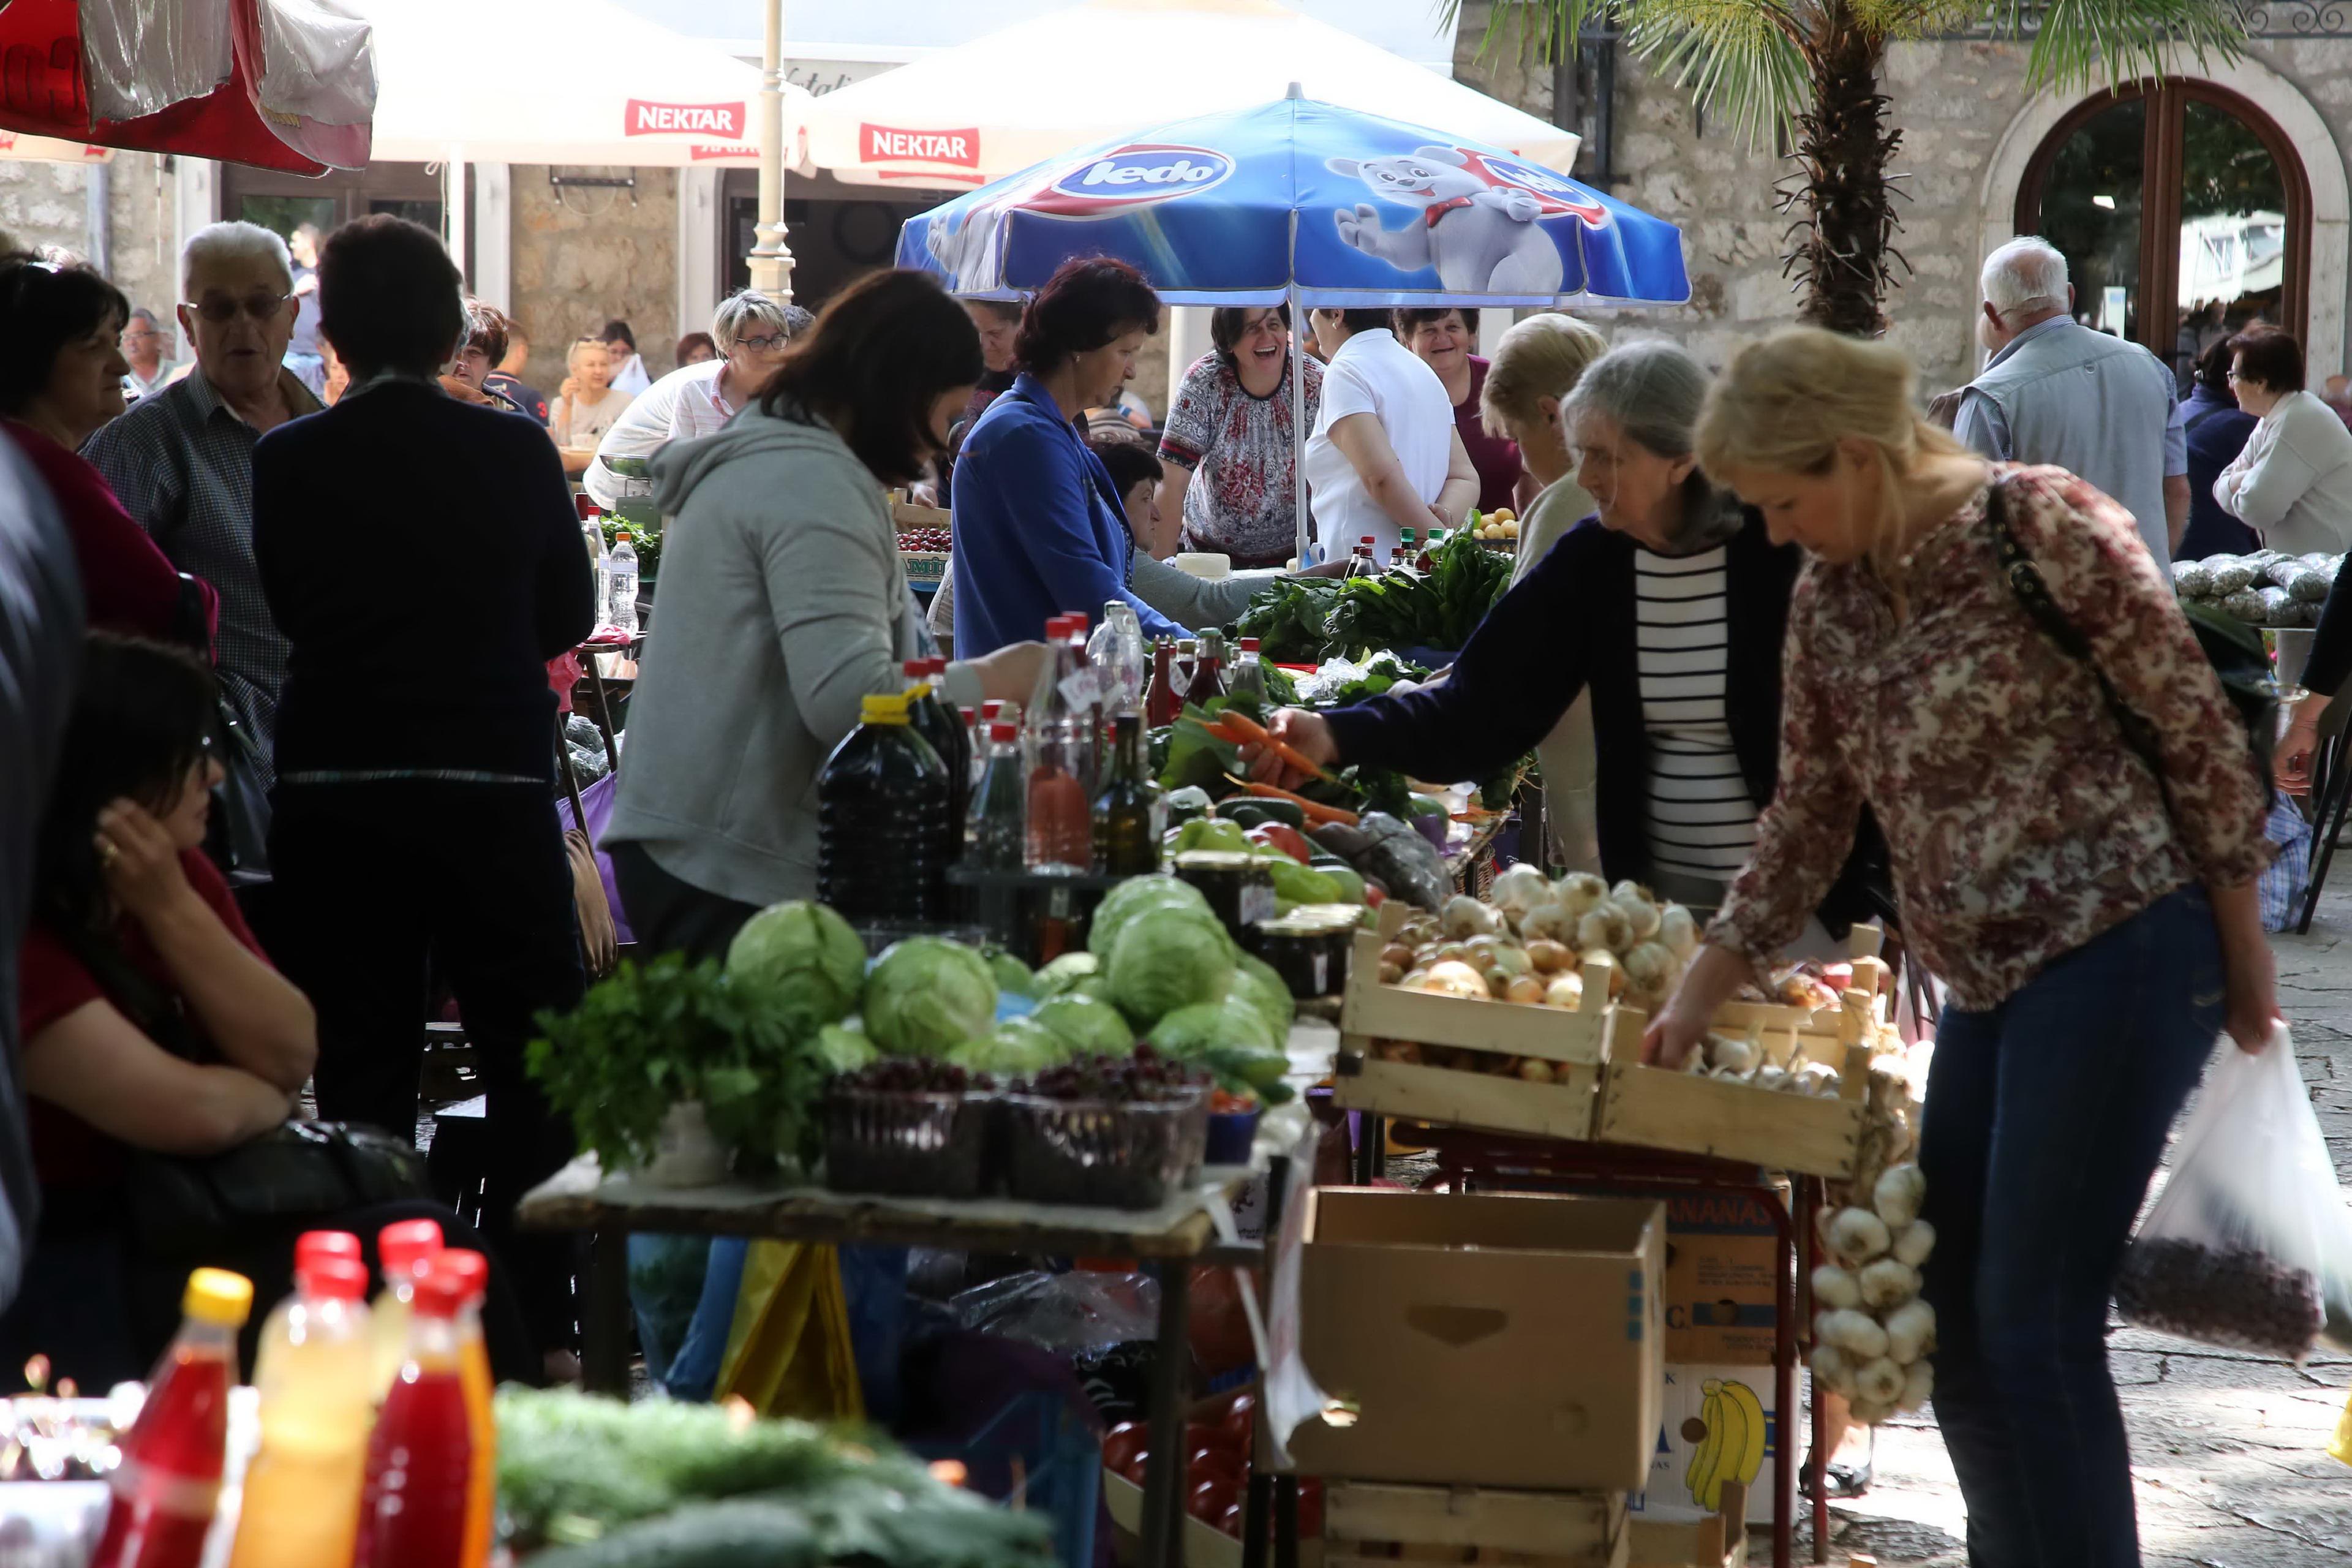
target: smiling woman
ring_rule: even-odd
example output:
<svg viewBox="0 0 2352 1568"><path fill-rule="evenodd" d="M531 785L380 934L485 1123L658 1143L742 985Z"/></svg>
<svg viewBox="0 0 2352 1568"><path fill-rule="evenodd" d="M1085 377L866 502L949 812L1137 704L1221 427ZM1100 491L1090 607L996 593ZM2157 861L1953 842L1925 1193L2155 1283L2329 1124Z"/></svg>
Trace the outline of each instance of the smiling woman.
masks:
<svg viewBox="0 0 2352 1568"><path fill-rule="evenodd" d="M1166 471L1156 503L1161 511L1182 521L1182 549L1227 554L1236 568L1280 566L1295 552L1296 437L1289 376L1303 362L1293 351L1286 309L1280 306L1216 309L1210 319L1213 352L1191 366L1173 398L1159 449ZM1310 429L1319 412L1324 372L1319 362L1303 360L1305 416Z"/></svg>

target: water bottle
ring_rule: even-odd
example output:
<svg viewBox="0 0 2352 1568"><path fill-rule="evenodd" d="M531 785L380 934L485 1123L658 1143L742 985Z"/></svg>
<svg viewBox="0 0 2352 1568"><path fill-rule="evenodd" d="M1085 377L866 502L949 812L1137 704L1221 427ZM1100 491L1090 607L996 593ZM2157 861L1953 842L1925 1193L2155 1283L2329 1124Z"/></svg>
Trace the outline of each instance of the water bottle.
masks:
<svg viewBox="0 0 2352 1568"><path fill-rule="evenodd" d="M1237 696L1246 692L1254 693L1264 702L1268 697L1258 638L1243 637L1238 643L1238 653L1225 682L1228 694Z"/></svg>
<svg viewBox="0 0 2352 1568"><path fill-rule="evenodd" d="M1131 605L1116 598L1105 603L1102 622L1087 643L1087 662L1101 674L1104 722L1107 728L1118 714L1139 711L1148 668L1145 647L1139 618Z"/></svg>
<svg viewBox="0 0 2352 1568"><path fill-rule="evenodd" d="M859 725L833 751L818 777L817 898L854 922L938 921L946 909L945 866L940 848L950 817L950 780L939 752L911 726L908 698L897 693L865 696Z"/></svg>
<svg viewBox="0 0 2352 1568"><path fill-rule="evenodd" d="M637 627L637 561L628 531L617 531L609 559L609 597L605 619L609 624L634 637Z"/></svg>
<svg viewBox="0 0 2352 1568"><path fill-rule="evenodd" d="M965 827L965 863L978 870L1017 871L1024 865L1027 783L1019 724L1001 720L988 724L981 768Z"/></svg>
<svg viewBox="0 0 2352 1568"><path fill-rule="evenodd" d="M591 510L584 520L583 528L583 541L592 568L593 586L595 615L601 624L610 599L610 576L609 559L599 514Z"/></svg>

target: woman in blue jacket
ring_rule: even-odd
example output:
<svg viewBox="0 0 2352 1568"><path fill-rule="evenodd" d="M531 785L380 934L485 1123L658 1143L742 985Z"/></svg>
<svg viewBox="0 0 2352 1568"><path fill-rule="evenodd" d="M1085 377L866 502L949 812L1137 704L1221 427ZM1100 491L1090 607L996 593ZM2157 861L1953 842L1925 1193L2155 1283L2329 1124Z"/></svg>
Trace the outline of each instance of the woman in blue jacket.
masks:
<svg viewBox="0 0 2352 1568"><path fill-rule="evenodd" d="M1017 376L1012 387L992 402L970 432L956 465L952 506L956 655L969 660L1012 643L1035 639L1051 615L1082 612L1097 618L1106 601L1123 600L1134 607L1146 637L1191 635L1135 595L1127 585L1128 538L1120 494L1076 424L1088 408L1112 405L1129 378L1143 338L1158 331L1160 303L1139 272L1121 261L1096 257L1066 262L1026 306L1016 342Z"/></svg>

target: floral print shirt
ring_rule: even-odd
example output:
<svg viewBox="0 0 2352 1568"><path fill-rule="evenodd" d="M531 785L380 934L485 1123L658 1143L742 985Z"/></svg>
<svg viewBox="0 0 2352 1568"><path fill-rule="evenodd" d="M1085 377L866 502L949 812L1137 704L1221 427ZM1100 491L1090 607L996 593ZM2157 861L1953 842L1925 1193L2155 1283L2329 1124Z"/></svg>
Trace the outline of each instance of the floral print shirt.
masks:
<svg viewBox="0 0 2352 1568"><path fill-rule="evenodd" d="M1193 472L1183 503L1182 549L1228 553L1244 562L1280 562L1296 552L1296 449L1292 421L1290 374L1304 363L1306 427L1313 429L1320 405L1323 366L1293 350L1282 381L1269 396L1258 398L1243 388L1235 367L1213 352L1192 365L1175 394L1159 447L1160 458Z"/></svg>
<svg viewBox="0 0 2352 1568"><path fill-rule="evenodd" d="M1848 856L1861 806L1870 805L1888 839L1907 942L1948 985L1955 1006L1979 1012L1998 1006L2045 965L2193 879L2240 884L2267 866L2266 797L2241 724L2128 513L2085 481L2056 468L1993 465L2009 525L2126 705L2147 719L2159 736L2163 785L2126 741L2090 668L2065 654L2028 615L1998 565L1981 492L1888 568L1810 560L1794 588L1784 654L1784 704L1779 793L1759 821L1758 849L1732 888L1708 938L1761 966L1798 934Z"/></svg>

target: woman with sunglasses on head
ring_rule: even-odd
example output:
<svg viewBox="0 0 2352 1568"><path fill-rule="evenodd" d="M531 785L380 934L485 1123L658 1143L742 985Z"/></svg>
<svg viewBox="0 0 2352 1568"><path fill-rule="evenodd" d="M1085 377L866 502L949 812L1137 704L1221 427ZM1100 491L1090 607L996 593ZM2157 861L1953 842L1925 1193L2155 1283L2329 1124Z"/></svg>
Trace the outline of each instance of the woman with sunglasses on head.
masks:
<svg viewBox="0 0 2352 1568"><path fill-rule="evenodd" d="M122 379L127 368L119 340L131 313L127 299L98 272L20 256L0 257L0 424L47 485L74 539L89 626L159 638L201 638L207 649L217 606L210 587L196 583L201 626L184 609L182 579L169 559L124 508L105 479L78 450L96 432L125 411Z"/></svg>

